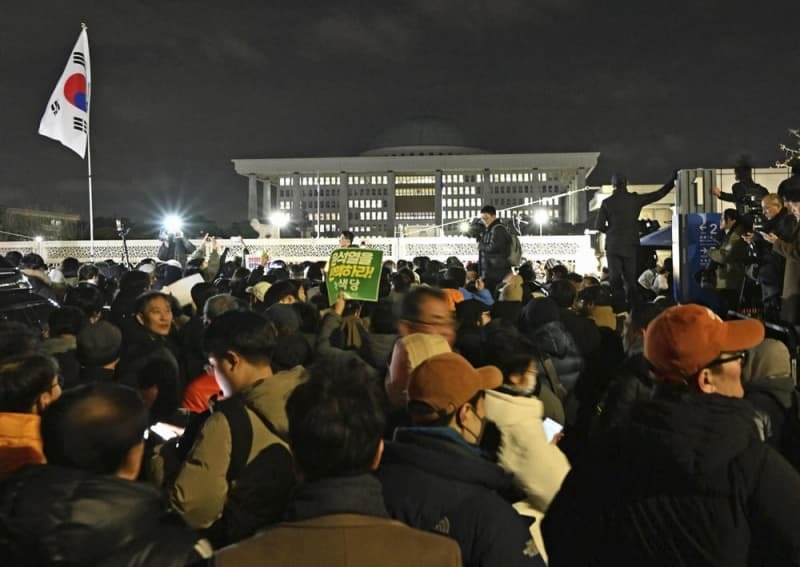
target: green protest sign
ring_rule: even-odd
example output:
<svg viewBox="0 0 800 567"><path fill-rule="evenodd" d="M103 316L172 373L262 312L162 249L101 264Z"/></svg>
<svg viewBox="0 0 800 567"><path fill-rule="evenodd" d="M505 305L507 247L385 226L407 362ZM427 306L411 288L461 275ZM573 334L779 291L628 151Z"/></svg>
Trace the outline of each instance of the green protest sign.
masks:
<svg viewBox="0 0 800 567"><path fill-rule="evenodd" d="M335 302L339 292L343 292L348 299L368 301L378 301L379 285L382 266L383 252L379 250L352 248L341 248L333 251L328 264L327 285L329 299L331 306Z"/></svg>

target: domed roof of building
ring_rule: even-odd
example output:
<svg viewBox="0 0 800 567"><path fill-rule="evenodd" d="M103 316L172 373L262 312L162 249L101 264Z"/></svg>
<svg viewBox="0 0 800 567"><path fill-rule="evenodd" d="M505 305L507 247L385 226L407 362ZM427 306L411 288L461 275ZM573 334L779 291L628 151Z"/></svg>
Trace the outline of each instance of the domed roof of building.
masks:
<svg viewBox="0 0 800 567"><path fill-rule="evenodd" d="M446 121L435 118L415 118L401 123L385 131L375 139L370 150L366 151L361 155L411 155L444 154L484 153L485 151L473 147L468 139L461 130Z"/></svg>

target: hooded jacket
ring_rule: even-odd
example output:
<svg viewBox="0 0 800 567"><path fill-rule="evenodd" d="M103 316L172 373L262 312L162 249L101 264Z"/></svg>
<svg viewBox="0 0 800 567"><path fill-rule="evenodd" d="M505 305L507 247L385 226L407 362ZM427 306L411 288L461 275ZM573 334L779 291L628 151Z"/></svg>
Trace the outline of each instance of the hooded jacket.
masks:
<svg viewBox="0 0 800 567"><path fill-rule="evenodd" d="M634 407L629 425L594 445L584 460L574 464L549 510L542 527L551 567L593 565L680 565L685 566L800 565L800 477L782 457L758 438L751 410L745 400L691 391L686 387L660 384L654 399Z"/></svg>
<svg viewBox="0 0 800 567"><path fill-rule="evenodd" d="M442 533L458 541L465 566L493 566L544 565L529 531L530 520L518 514L510 504L522 497L515 486L512 477L495 464L483 459L476 448L468 445L449 427L397 429L396 442L386 444L382 462L377 474L383 485L384 499L391 516L419 529Z"/></svg>
<svg viewBox="0 0 800 567"><path fill-rule="evenodd" d="M0 487L0 553L4 565L86 565L116 567L178 567L210 555L210 547L176 517L169 513L160 493L150 486L109 476L99 476L79 470L45 465L34 465L21 470Z"/></svg>

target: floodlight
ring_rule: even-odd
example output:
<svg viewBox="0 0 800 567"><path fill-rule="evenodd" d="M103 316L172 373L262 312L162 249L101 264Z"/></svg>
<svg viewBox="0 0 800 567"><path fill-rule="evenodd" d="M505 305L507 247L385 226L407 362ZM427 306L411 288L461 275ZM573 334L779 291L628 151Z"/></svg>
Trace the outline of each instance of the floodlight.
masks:
<svg viewBox="0 0 800 567"><path fill-rule="evenodd" d="M549 220L549 213L547 209L538 209L534 211L533 218L535 223L541 226L542 225L548 224Z"/></svg>
<svg viewBox="0 0 800 567"><path fill-rule="evenodd" d="M459 223L458 227L460 232L465 234L469 232L471 227L470 223L466 221Z"/></svg>
<svg viewBox="0 0 800 567"><path fill-rule="evenodd" d="M164 229L169 233L176 233L180 231L182 227L183 222L179 215L171 214L164 217L163 224Z"/></svg>
<svg viewBox="0 0 800 567"><path fill-rule="evenodd" d="M275 226L282 228L286 227L288 225L290 218L288 214L284 212L274 212L270 217L270 223Z"/></svg>
<svg viewBox="0 0 800 567"><path fill-rule="evenodd" d="M38 243L39 242L43 242L45 237L38 235L34 237L34 241Z"/></svg>

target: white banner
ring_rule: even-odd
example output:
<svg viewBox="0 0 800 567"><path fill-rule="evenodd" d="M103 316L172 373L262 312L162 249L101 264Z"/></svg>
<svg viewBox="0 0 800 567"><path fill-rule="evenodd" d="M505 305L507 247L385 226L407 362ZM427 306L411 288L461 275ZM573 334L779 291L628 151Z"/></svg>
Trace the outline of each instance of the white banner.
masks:
<svg viewBox="0 0 800 567"><path fill-rule="evenodd" d="M89 109L91 80L88 35L84 27L68 59L66 67L52 94L39 126L39 134L57 140L84 158L86 154L89 126Z"/></svg>

